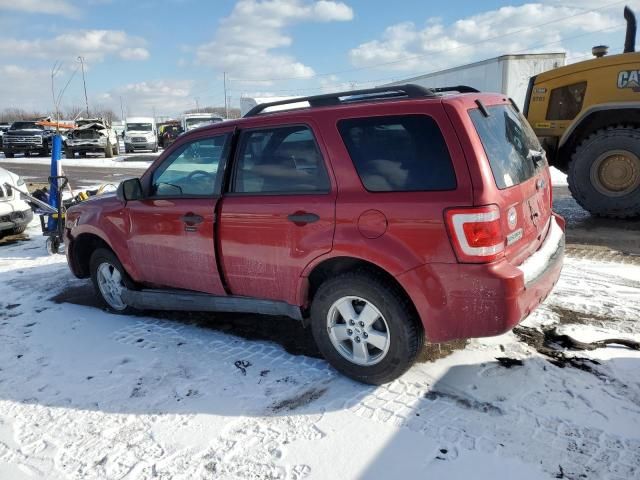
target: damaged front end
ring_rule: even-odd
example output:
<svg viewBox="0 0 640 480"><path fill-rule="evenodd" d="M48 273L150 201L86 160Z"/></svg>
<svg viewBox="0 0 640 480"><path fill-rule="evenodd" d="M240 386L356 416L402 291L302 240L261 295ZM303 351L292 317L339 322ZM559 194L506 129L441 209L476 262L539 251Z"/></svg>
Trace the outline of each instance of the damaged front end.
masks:
<svg viewBox="0 0 640 480"><path fill-rule="evenodd" d="M65 154L67 158L74 158L77 153L80 156L86 156L87 153L104 153L105 157L111 157L118 154L118 143L117 138L107 123L100 120L86 122L85 121L76 128L69 132L67 140L65 144Z"/></svg>

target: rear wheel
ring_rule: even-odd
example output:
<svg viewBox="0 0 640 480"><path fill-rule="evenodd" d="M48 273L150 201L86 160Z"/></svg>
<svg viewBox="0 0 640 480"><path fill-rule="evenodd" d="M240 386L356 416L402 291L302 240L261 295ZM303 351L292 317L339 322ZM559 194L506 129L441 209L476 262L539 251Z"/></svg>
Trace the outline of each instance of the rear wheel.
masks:
<svg viewBox="0 0 640 480"><path fill-rule="evenodd" d="M95 291L98 296L108 310L116 313L127 314L134 312L135 310L126 304L122 298L122 294L126 288L132 288L132 283L121 264L113 252L107 249L99 248L94 251L90 260L90 272Z"/></svg>
<svg viewBox="0 0 640 480"><path fill-rule="evenodd" d="M4 153L5 157L8 158L14 158L14 152L5 150Z"/></svg>
<svg viewBox="0 0 640 480"><path fill-rule="evenodd" d="M403 374L413 363L424 341L422 328L405 295L374 272L360 271L343 274L328 280L320 286L313 300L311 311L313 334L319 349L332 366L344 374L362 383L379 384L391 381Z"/></svg>
<svg viewBox="0 0 640 480"><path fill-rule="evenodd" d="M579 144L569 165L568 182L572 194L580 205L594 215L618 218L640 216L640 130L630 126L617 126L597 131Z"/></svg>

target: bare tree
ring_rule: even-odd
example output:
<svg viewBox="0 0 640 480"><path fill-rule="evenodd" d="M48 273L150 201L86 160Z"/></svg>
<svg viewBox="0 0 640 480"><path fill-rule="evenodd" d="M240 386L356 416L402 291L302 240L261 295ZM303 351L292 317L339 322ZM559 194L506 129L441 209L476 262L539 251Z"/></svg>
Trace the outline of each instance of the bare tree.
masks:
<svg viewBox="0 0 640 480"><path fill-rule="evenodd" d="M10 123L14 121L21 120L32 120L41 119L50 115L42 112L30 110L30 111L19 108L6 108L0 112L0 122L5 123Z"/></svg>

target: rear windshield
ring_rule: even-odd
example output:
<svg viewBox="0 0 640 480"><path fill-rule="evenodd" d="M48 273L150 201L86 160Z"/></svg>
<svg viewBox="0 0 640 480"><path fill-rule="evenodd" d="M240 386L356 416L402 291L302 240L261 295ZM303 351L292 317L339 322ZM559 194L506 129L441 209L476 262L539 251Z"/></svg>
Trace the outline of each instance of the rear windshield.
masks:
<svg viewBox="0 0 640 480"><path fill-rule="evenodd" d="M470 110L470 116L480 137L491 167L496 184L501 189L520 184L533 177L545 162L536 162L536 158L543 154L542 149L533 131L525 118L510 105L499 105L486 108L490 115L486 118L479 109Z"/></svg>

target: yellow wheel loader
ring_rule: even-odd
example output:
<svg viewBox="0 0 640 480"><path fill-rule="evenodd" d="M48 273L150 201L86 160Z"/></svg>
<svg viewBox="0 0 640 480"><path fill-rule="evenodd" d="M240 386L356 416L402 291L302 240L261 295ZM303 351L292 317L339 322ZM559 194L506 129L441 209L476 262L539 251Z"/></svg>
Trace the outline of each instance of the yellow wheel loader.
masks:
<svg viewBox="0 0 640 480"><path fill-rule="evenodd" d="M635 52L636 21L634 13L626 6L624 12L627 25L624 53L607 56L607 46L596 46L591 50L595 58L548 71L531 78L526 97L524 112L544 147L549 163L567 174L570 192L580 205L594 215L616 218L640 217L640 52Z"/></svg>

